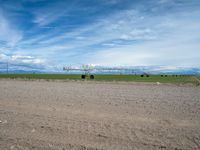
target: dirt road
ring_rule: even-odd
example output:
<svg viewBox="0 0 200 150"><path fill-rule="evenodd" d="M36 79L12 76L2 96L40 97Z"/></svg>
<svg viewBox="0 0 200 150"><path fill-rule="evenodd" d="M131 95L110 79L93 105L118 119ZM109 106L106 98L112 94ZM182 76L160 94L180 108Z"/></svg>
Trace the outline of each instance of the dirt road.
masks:
<svg viewBox="0 0 200 150"><path fill-rule="evenodd" d="M124 150L154 150L158 149L167 150L200 150L200 88L193 86L181 86L161 84L129 83L107 83L85 82L74 82L70 81L66 82L29 81L9 80L0 80L0 150L8 150L6 149L14 150L23 149L21 150L36 149L47 150L51 149L60 150L74 149L76 150L83 149L91 150L95 149Z"/></svg>

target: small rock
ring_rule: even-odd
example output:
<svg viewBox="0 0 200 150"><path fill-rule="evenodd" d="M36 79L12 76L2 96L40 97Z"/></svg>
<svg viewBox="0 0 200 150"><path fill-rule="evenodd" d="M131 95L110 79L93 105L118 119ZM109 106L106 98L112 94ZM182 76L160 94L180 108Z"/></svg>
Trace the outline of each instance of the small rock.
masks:
<svg viewBox="0 0 200 150"><path fill-rule="evenodd" d="M160 85L160 82L156 82L157 85Z"/></svg>
<svg viewBox="0 0 200 150"><path fill-rule="evenodd" d="M37 130L34 129L32 129L31 132L33 133Z"/></svg>
<svg viewBox="0 0 200 150"><path fill-rule="evenodd" d="M13 150L15 147L13 144L10 148L10 150Z"/></svg>
<svg viewBox="0 0 200 150"><path fill-rule="evenodd" d="M107 136L100 134L97 135L97 136L105 138L109 138Z"/></svg>
<svg viewBox="0 0 200 150"><path fill-rule="evenodd" d="M49 144L49 147L52 148L54 146L51 144Z"/></svg>
<svg viewBox="0 0 200 150"><path fill-rule="evenodd" d="M161 146L158 148L162 149L166 149L168 147L164 146Z"/></svg>

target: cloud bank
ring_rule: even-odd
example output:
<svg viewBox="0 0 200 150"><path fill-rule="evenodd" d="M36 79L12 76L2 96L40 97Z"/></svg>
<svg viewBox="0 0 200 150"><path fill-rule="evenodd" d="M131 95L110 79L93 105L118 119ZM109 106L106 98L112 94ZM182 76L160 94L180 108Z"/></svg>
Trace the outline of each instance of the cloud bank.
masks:
<svg viewBox="0 0 200 150"><path fill-rule="evenodd" d="M0 61L2 62L8 59L13 63L22 64L28 64L33 67L40 65L48 70L55 68L63 68L60 66L71 64L91 64L112 65L149 66L163 65L164 66L200 67L200 45L198 41L200 40L200 32L199 28L200 24L200 0L153 0L147 1L143 0L139 1L125 0L114 0L110 1L100 0L91 1L87 0L83 1L77 0L71 2L63 0L54 1L50 0L24 0L18 1L8 0L6 1L0 0Z"/></svg>

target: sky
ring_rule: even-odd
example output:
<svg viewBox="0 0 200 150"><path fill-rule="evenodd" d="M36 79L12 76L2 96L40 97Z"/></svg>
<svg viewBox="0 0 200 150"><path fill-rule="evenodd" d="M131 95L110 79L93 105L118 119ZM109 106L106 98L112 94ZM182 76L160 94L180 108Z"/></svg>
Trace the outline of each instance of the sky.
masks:
<svg viewBox="0 0 200 150"><path fill-rule="evenodd" d="M50 70L58 70L64 66L68 65L89 64L103 65L146 66L170 66L174 67L179 66L196 67L200 67L200 0L72 0L0 0L0 65L7 62L12 65L21 69Z"/></svg>

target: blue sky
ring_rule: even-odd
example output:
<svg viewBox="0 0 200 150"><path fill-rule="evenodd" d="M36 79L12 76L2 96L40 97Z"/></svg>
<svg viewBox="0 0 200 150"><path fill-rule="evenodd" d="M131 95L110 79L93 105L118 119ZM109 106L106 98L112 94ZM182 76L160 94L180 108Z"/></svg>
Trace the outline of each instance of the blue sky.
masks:
<svg viewBox="0 0 200 150"><path fill-rule="evenodd" d="M82 64L117 65L144 66L158 65L161 66L181 66L200 67L200 0L72 0L0 0L0 64L9 61L9 63L22 68L54 70L60 68L64 65L75 64L73 65Z"/></svg>

